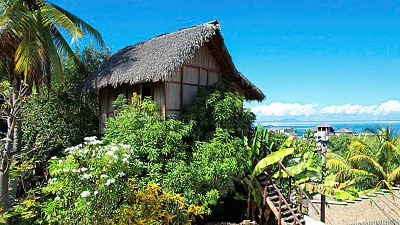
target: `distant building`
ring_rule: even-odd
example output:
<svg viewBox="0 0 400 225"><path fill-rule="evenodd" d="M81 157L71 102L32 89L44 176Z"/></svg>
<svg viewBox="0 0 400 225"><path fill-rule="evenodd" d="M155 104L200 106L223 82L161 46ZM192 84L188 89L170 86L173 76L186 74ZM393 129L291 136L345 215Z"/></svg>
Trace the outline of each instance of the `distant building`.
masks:
<svg viewBox="0 0 400 225"><path fill-rule="evenodd" d="M339 129L334 131L335 135L346 134L353 134L353 131L347 128L341 128Z"/></svg>
<svg viewBox="0 0 400 225"><path fill-rule="evenodd" d="M331 136L335 134L335 130L334 129L331 125L327 124L321 124L315 127L315 131L314 136L318 139L328 139L330 135Z"/></svg>
<svg viewBox="0 0 400 225"><path fill-rule="evenodd" d="M284 134L288 136L292 136L296 137L298 136L298 132L292 128L269 128L268 130L275 133L279 133Z"/></svg>

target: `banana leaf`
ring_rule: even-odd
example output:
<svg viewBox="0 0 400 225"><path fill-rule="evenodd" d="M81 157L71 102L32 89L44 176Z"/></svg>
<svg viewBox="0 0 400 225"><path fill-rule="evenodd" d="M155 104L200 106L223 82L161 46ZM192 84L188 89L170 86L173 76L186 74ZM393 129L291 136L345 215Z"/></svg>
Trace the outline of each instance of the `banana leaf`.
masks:
<svg viewBox="0 0 400 225"><path fill-rule="evenodd" d="M294 148L285 148L272 153L264 158L258 162L252 174L253 176L257 176L263 172L268 166L274 164L283 160L284 158L285 157L291 154L293 154L294 150Z"/></svg>

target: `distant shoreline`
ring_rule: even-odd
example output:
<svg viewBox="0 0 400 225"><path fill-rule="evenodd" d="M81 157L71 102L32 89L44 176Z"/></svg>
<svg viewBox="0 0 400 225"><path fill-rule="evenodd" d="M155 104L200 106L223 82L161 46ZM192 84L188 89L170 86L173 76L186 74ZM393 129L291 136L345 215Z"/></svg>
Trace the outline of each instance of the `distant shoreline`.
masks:
<svg viewBox="0 0 400 225"><path fill-rule="evenodd" d="M275 123L290 124L294 124L298 123L301 124L322 123L341 124L345 124L362 123L366 124L373 123L382 123L386 124L391 123L400 123L400 120L361 120L343 121L322 121L324 120L316 121L261 121L257 121L257 120L254 122L259 124L262 123Z"/></svg>
<svg viewBox="0 0 400 225"><path fill-rule="evenodd" d="M301 135L307 130L314 128L319 124L324 123L331 125L335 130L342 128L346 128L351 130L352 132L357 133L364 132L367 127L374 130L387 127L395 134L400 134L400 120L375 121L359 121L333 121L329 122L323 121L295 121L291 122L277 121L256 121L255 124L259 124L267 128L292 128L296 131Z"/></svg>

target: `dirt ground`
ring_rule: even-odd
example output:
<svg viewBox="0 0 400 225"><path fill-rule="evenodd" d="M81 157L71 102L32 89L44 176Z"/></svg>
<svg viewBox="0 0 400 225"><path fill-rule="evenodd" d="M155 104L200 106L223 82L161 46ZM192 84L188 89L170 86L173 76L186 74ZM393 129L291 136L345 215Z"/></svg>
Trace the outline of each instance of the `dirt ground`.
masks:
<svg viewBox="0 0 400 225"><path fill-rule="evenodd" d="M346 205L340 205L328 204L326 211L326 224L335 225L350 225L360 223L372 222L381 221L395 221L400 222L400 191L394 191L393 193L377 194L377 196L369 199L364 199L361 201L357 201L354 203L350 203ZM315 219L319 219L319 216L315 214L317 213L310 211L310 216Z"/></svg>

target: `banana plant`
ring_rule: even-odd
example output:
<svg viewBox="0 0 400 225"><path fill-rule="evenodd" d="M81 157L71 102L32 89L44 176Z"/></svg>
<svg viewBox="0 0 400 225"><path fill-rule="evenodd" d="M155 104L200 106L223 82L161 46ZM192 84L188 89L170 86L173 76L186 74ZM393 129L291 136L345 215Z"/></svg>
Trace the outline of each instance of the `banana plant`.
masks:
<svg viewBox="0 0 400 225"><path fill-rule="evenodd" d="M292 146L293 141L293 137L286 138L283 142L280 140L276 140L275 136L271 134L268 130L258 126L258 127L251 140L245 143L251 143L251 145L247 145L248 149L253 153L253 168L251 168L252 173L242 179L242 183L247 191L247 204L248 202L247 216L250 217L259 224L264 224L268 220L269 214L269 208L264 203L261 190L263 189L256 178L261 173L270 169L270 167L283 160L286 156L293 154L294 150Z"/></svg>

